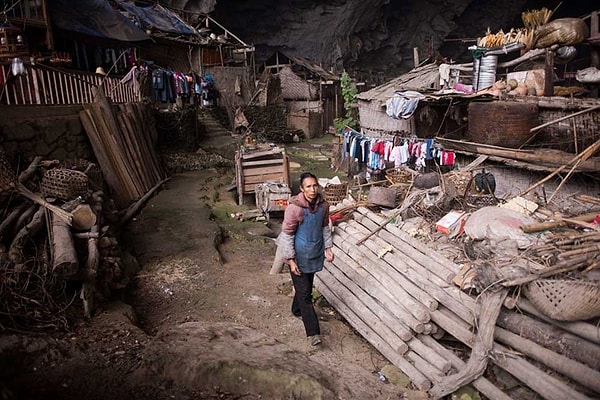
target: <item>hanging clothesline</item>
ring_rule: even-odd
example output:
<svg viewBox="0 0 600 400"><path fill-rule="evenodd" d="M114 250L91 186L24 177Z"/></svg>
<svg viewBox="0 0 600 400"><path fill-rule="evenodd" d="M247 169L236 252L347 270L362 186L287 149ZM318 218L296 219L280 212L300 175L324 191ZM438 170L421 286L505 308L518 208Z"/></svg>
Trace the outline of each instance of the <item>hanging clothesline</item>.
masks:
<svg viewBox="0 0 600 400"><path fill-rule="evenodd" d="M371 138L347 126L343 131L342 160L351 157L357 162L361 163L374 170L386 170L388 165L393 163L394 167L413 166L417 170L424 170L427 160L431 160L441 166L452 166L455 162L455 154L450 151L443 150L441 146L432 139L425 139L414 137L402 137L398 135L391 139Z"/></svg>

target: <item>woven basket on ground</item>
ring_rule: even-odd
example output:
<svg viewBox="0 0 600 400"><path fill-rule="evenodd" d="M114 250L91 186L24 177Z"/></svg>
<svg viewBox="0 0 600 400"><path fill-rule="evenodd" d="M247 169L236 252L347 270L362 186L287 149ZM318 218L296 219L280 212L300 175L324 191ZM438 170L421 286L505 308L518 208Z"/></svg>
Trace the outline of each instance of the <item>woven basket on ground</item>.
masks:
<svg viewBox="0 0 600 400"><path fill-rule="evenodd" d="M525 295L538 310L552 319L564 321L569 321L584 320L600 316L600 282L578 279L538 279L527 284L523 291Z"/></svg>
<svg viewBox="0 0 600 400"><path fill-rule="evenodd" d="M88 160L79 158L74 158L72 159L66 159L60 162L60 167L62 168L85 172L89 180L89 184L92 190L101 190L103 186L103 176L101 171L98 165Z"/></svg>
<svg viewBox="0 0 600 400"><path fill-rule="evenodd" d="M45 172L40 185L41 192L47 197L53 197L68 201L87 194L88 188L88 178L86 174L80 171L60 168L54 168L46 171Z"/></svg>
<svg viewBox="0 0 600 400"><path fill-rule="evenodd" d="M339 184L330 184L326 185L323 189L323 195L324 199L330 203L330 205L334 206L343 201L347 197L348 193L348 186L349 186L348 182L344 182Z"/></svg>
<svg viewBox="0 0 600 400"><path fill-rule="evenodd" d="M386 177L393 185L400 184L405 184L413 182L414 177L413 173L405 168L390 168L385 171Z"/></svg>
<svg viewBox="0 0 600 400"><path fill-rule="evenodd" d="M456 189L459 196L462 196L472 194L476 194L477 190L475 185L473 181L471 172L463 172L453 171L443 175L445 181L454 185Z"/></svg>

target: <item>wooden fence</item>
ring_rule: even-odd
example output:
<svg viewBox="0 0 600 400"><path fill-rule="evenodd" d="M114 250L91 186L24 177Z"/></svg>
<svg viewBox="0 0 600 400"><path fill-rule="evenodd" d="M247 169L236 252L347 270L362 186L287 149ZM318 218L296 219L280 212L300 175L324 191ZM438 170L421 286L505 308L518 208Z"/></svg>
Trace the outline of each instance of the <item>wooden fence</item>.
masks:
<svg viewBox="0 0 600 400"><path fill-rule="evenodd" d="M0 65L0 107L4 105L62 105L92 103L94 89L102 84L105 96L110 98L115 103L140 102L141 98L140 92L129 85L121 83L119 78L107 77L85 72L67 72L54 69L41 65L29 65L25 64L26 74L17 76L12 74L10 65Z"/></svg>

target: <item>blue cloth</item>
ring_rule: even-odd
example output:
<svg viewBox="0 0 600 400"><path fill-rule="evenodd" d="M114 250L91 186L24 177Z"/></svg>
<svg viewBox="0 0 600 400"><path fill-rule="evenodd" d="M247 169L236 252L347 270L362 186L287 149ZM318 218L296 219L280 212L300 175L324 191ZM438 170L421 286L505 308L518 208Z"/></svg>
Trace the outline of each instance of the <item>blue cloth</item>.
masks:
<svg viewBox="0 0 600 400"><path fill-rule="evenodd" d="M311 213L307 209L303 209L304 216L303 220L298 227L295 236L294 243L296 254L296 261L302 273L314 273L322 270L324 265L325 258L324 253L325 248L323 234L323 226L324 210L321 204L315 213Z"/></svg>

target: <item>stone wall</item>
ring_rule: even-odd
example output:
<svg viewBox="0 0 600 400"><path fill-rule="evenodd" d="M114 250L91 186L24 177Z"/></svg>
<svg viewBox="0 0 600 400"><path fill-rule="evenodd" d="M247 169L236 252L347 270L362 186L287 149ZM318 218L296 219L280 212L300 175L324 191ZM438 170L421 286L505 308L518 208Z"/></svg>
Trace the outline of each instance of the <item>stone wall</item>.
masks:
<svg viewBox="0 0 600 400"><path fill-rule="evenodd" d="M81 106L1 106L0 111L0 145L10 162L15 166L20 165L22 169L36 156L42 156L46 159L54 159L63 160L69 158L81 158L90 160L94 159L93 150L78 116Z"/></svg>

